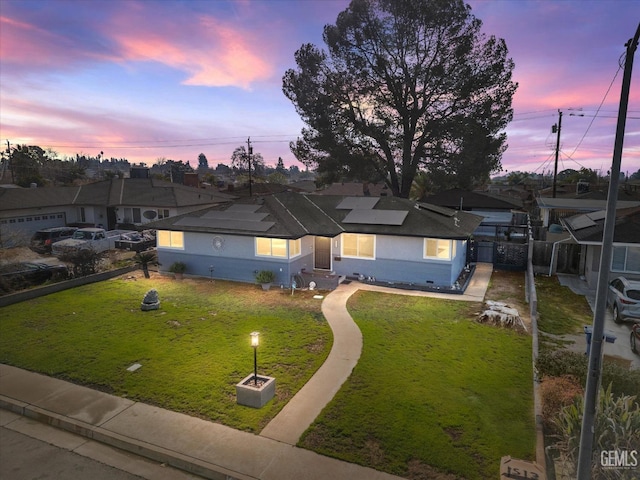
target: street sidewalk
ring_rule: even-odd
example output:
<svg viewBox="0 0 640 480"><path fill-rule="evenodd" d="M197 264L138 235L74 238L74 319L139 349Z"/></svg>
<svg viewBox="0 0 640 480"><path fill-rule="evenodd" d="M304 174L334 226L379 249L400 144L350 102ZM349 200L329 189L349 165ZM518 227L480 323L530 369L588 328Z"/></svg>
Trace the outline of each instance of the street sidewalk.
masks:
<svg viewBox="0 0 640 480"><path fill-rule="evenodd" d="M125 399L0 363L0 407L13 412L92 439L210 479L313 480L349 480L356 479L389 480L400 478L368 468L327 457L281 442L153 406Z"/></svg>

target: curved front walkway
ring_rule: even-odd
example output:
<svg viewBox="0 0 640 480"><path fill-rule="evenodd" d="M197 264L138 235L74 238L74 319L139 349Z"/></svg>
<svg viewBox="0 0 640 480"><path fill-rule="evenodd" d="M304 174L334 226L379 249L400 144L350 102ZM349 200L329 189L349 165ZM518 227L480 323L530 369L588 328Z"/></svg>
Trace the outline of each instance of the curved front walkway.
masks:
<svg viewBox="0 0 640 480"><path fill-rule="evenodd" d="M349 377L361 354L362 348L362 334L348 312L346 306L348 298L359 289L363 289L395 294L441 298L463 301L483 301L492 272L492 264L478 264L464 295L450 294L442 294L376 286L355 282L339 285L337 289L326 296L322 304L322 312L333 332L334 342L326 361L304 386L287 404L282 410L262 431L259 435L292 445L296 445L301 436L308 428Z"/></svg>
<svg viewBox="0 0 640 480"><path fill-rule="evenodd" d="M352 283L348 285L342 285L325 297L322 304L322 311L333 333L333 346L325 362L304 386L287 404L282 410L262 431L260 435L293 445L297 443L302 434L311 424L330 400L334 397L355 366L360 356L362 348L362 335L359 329L347 311L346 304L349 297L362 286L356 283Z"/></svg>

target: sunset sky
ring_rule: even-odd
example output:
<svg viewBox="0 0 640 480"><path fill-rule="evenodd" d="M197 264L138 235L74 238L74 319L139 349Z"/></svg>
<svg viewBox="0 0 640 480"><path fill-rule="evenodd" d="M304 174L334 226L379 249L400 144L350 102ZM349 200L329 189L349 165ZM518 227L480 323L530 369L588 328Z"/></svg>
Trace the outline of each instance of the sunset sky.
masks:
<svg viewBox="0 0 640 480"><path fill-rule="evenodd" d="M195 167L199 153L205 153L210 166L229 162L233 150L251 137L255 152L262 153L266 163L274 165L281 156L287 165L298 164L287 145L298 136L303 124L282 90L282 76L287 69L295 66L294 53L304 42L323 47L322 28L348 6L348 0L164 0L160 1L90 0L0 0L0 140L3 146L20 144L37 145L57 151L60 157L80 154L120 158L152 165L160 158L188 161ZM509 148L502 158L503 170L539 172L552 170L556 137L550 129L558 120L558 109L563 112L559 170L585 167L607 172L611 164L623 73L624 45L634 35L640 19L640 2L635 0L469 0L474 15L483 21L483 32L505 39L515 65L514 78L520 85L514 99L514 119L507 129ZM640 168L640 53L636 53L621 171L631 174Z"/></svg>

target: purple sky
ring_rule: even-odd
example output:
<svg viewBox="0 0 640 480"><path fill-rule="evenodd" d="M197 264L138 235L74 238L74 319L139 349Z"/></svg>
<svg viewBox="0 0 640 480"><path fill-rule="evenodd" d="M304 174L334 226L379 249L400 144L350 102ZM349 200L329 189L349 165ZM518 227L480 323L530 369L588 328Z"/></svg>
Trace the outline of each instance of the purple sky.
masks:
<svg viewBox="0 0 640 480"><path fill-rule="evenodd" d="M0 0L0 141L51 148L63 156L79 153L94 156L98 154L152 165L161 157L197 164L198 154L205 153L211 166L229 162L233 150L251 137L255 152L262 153L266 163L274 165L281 156L287 165L298 164L287 145L298 136L303 124L281 90L283 72L294 65L294 52L306 41L322 47L322 26L335 22L338 13L346 8L348 0L193 0L189 1L59 0ZM520 85L514 99L514 119L507 129L509 147L502 160L504 170L548 171L552 169L556 137L550 127L558 121L558 108L563 112L559 170L586 167L607 172L611 164L623 72L618 63L640 20L640 3L636 0L469 0L475 15L484 22L484 32L505 39L515 65L514 78ZM621 171L632 173L640 168L640 53L636 53Z"/></svg>

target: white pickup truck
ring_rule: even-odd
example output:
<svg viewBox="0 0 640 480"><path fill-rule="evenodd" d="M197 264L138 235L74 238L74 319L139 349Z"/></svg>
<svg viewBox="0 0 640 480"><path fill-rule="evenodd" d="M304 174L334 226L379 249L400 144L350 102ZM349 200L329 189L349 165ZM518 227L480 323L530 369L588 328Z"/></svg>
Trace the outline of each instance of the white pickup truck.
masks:
<svg viewBox="0 0 640 480"><path fill-rule="evenodd" d="M81 228L75 231L71 238L57 242L52 247L52 254L57 257L77 251L90 250L99 253L115 248L115 243L125 234L135 233L129 230L113 230L107 231L102 228Z"/></svg>

